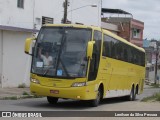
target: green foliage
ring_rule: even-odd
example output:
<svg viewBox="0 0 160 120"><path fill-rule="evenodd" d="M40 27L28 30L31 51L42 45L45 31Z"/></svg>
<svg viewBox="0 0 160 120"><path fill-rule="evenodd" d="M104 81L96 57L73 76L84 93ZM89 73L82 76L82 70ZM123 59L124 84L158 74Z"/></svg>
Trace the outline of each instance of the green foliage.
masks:
<svg viewBox="0 0 160 120"><path fill-rule="evenodd" d="M154 88L160 88L160 85L158 84L151 83L153 84L150 85Z"/></svg>
<svg viewBox="0 0 160 120"><path fill-rule="evenodd" d="M157 96L157 101L160 101L160 92Z"/></svg>
<svg viewBox="0 0 160 120"><path fill-rule="evenodd" d="M13 97L8 97L2 98L5 100L17 100L18 99L17 96L11 96Z"/></svg>
<svg viewBox="0 0 160 120"><path fill-rule="evenodd" d="M140 101L146 102L155 101L160 101L160 93L157 93L149 97L144 98Z"/></svg>
<svg viewBox="0 0 160 120"><path fill-rule="evenodd" d="M22 95L29 95L27 96L31 95L25 91L24 91Z"/></svg>

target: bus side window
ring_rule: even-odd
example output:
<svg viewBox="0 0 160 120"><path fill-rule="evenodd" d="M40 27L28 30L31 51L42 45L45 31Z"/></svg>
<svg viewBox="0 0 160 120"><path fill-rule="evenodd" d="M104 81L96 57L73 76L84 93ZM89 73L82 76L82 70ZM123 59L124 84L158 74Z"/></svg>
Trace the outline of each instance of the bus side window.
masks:
<svg viewBox="0 0 160 120"><path fill-rule="evenodd" d="M89 81L96 80L96 79L98 72L99 63L100 59L101 45L102 37L102 33L98 31L94 31L94 36L95 44L94 45L92 59L90 65L89 74L88 79Z"/></svg>
<svg viewBox="0 0 160 120"><path fill-rule="evenodd" d="M123 52L123 57L124 61L129 62L128 54L127 47L126 45L123 45L123 49L124 47Z"/></svg>
<svg viewBox="0 0 160 120"><path fill-rule="evenodd" d="M112 42L110 37L106 35L104 35L103 47L103 51L102 55L106 57L111 57L111 54Z"/></svg>

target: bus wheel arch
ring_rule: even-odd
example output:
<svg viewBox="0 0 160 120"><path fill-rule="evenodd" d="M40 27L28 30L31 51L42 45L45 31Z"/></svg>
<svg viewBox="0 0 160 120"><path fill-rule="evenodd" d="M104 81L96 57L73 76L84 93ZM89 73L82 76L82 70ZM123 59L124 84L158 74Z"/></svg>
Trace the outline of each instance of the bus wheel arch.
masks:
<svg viewBox="0 0 160 120"><path fill-rule="evenodd" d="M102 99L103 99L104 92L104 88L103 83L100 83L99 87L98 88L96 98L92 100L89 100L89 104L93 107L97 107Z"/></svg>

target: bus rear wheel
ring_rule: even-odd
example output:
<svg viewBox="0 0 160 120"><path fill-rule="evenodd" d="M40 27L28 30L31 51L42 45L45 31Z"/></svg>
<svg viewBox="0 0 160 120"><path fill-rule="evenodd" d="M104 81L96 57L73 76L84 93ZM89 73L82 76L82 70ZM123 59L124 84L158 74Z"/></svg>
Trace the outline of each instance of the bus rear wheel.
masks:
<svg viewBox="0 0 160 120"><path fill-rule="evenodd" d="M47 99L50 104L56 104L58 102L58 98L47 96Z"/></svg>
<svg viewBox="0 0 160 120"><path fill-rule="evenodd" d="M134 87L133 85L129 96L128 95L128 99L131 101L134 101L136 97L136 92L134 88Z"/></svg>
<svg viewBox="0 0 160 120"><path fill-rule="evenodd" d="M100 88L97 93L96 99L92 100L89 101L90 105L93 107L97 107L99 104L102 98L102 92Z"/></svg>

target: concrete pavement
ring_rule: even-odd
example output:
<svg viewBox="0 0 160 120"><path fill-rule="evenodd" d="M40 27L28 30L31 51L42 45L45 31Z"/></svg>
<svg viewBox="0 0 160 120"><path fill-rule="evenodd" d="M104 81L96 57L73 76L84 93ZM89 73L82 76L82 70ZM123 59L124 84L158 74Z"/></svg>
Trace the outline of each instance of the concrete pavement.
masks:
<svg viewBox="0 0 160 120"><path fill-rule="evenodd" d="M7 97L18 97L16 98L22 97L28 94L30 94L30 89L28 88L0 88L0 99L3 99Z"/></svg>

